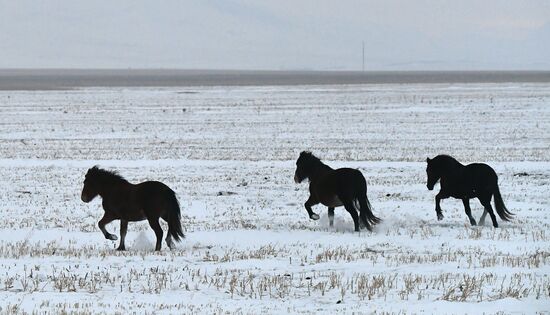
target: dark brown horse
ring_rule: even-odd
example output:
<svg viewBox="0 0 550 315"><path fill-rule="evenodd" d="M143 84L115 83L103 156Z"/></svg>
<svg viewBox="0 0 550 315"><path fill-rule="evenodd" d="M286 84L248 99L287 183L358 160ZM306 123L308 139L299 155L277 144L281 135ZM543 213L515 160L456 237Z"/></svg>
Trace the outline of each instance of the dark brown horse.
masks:
<svg viewBox="0 0 550 315"><path fill-rule="evenodd" d="M155 181L148 181L133 185L116 173L101 169L95 166L90 168L85 176L84 185L81 196L82 201L87 203L91 201L99 194L102 198L102 205L105 211L103 218L97 224L107 240L117 240L117 237L106 230L105 225L115 220L120 220L120 234L121 238L118 250L125 250L125 238L129 221L141 221L147 219L157 238L155 250L160 251L162 241L163 231L159 223L159 218L164 219L168 224L168 232L166 238L166 243L171 249L172 245L172 238L177 241L184 237L180 221L180 211L179 204L174 192L163 183Z"/></svg>
<svg viewBox="0 0 550 315"><path fill-rule="evenodd" d="M441 188L439 193L435 196L436 206L436 212L438 220L442 220L443 216L439 200L451 197L462 200L464 205L465 211L469 219L472 226L476 225L476 220L472 217L469 199L478 198L485 210L479 221L480 225L483 225L486 214L489 213L495 228L499 227L495 215L491 206L491 199L494 195L494 201L496 210L501 219L505 221L509 221L513 215L505 206L500 193L498 185L498 178L494 170L486 164L476 163L465 165L462 164L452 157L447 155L439 155L432 159L427 158L427 189L432 190L439 179Z"/></svg>
<svg viewBox="0 0 550 315"><path fill-rule="evenodd" d="M334 208L343 205L353 218L355 231L360 231L360 223L372 232L372 226L382 221L372 213L371 206L366 194L367 190L366 181L362 174L359 170L347 168L333 169L322 162L310 152L303 151L300 155L296 163L296 169L294 178L296 183L300 183L305 179L309 179L310 183L309 187L310 195L309 199L304 204L310 218L317 221L320 217L312 211L311 206L321 203L328 207L328 213L330 226L333 226L334 214Z"/></svg>

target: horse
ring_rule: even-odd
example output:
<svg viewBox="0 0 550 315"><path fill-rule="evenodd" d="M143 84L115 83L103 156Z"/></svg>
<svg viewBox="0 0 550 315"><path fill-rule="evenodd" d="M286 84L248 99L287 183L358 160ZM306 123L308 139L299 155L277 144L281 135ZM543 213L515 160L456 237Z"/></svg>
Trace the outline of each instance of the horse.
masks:
<svg viewBox="0 0 550 315"><path fill-rule="evenodd" d="M485 216L489 213L494 227L498 229L498 224L491 203L491 199L494 195L494 200L496 211L500 218L505 221L510 221L513 217L513 213L509 212L504 203L498 187L498 177L494 170L489 165L481 163L474 163L466 165L462 164L452 157L447 155L439 155L432 159L427 158L427 188L431 191L438 180L440 180L441 191L435 196L436 208L436 212L438 220L442 220L443 216L440 204L441 199L445 199L451 197L462 200L466 213L472 226L476 225L476 220L472 217L469 199L477 198L484 207L484 212L480 218L480 225L484 224Z"/></svg>
<svg viewBox="0 0 550 315"><path fill-rule="evenodd" d="M355 231L360 231L360 219L362 224L371 232L374 225L382 221L373 214L371 205L367 197L367 187L365 178L360 171L356 169L346 168L334 169L325 164L318 158L314 156L311 152L302 151L296 163L296 169L294 179L296 183L301 183L304 179L309 179L309 186L310 196L304 205L311 220L319 220L319 215L313 212L311 207L320 203L328 207L329 224L332 228L334 220L334 207L344 206L353 219Z"/></svg>
<svg viewBox="0 0 550 315"><path fill-rule="evenodd" d="M125 239L129 222L140 221L147 219L156 236L156 252L161 249L163 231L159 223L159 217L168 222L168 230L165 242L170 249L173 245L172 238L177 241L184 237L180 221L181 217L179 204L174 191L164 184L156 181L148 181L137 184L131 184L117 173L99 168L95 166L88 170L85 176L84 185L81 195L81 200L86 203L91 202L98 194L102 199L102 205L105 212L98 225L106 239L117 241L117 236L108 232L104 227L109 223L115 220L120 220L120 243L117 250L125 250Z"/></svg>

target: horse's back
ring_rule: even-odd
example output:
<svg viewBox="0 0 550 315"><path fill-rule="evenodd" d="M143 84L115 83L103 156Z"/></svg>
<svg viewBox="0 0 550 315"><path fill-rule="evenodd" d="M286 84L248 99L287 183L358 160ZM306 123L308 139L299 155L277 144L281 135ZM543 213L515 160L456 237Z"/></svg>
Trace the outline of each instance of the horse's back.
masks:
<svg viewBox="0 0 550 315"><path fill-rule="evenodd" d="M465 170L472 173L478 174L482 176L496 176L496 173L492 167L484 163L474 163L466 165Z"/></svg>
<svg viewBox="0 0 550 315"><path fill-rule="evenodd" d="M473 163L467 165L464 170L465 175L474 185L479 186L490 186L497 182L498 178L496 173L492 167L484 163Z"/></svg>
<svg viewBox="0 0 550 315"><path fill-rule="evenodd" d="M161 191L172 191L172 189L165 184L161 182L157 181L146 181L136 185L137 188L142 190Z"/></svg>
<svg viewBox="0 0 550 315"><path fill-rule="evenodd" d="M335 185L336 191L343 192L347 192L366 189L366 181L363 175L359 170L350 168L340 168L335 170L330 174L331 180Z"/></svg>
<svg viewBox="0 0 550 315"><path fill-rule="evenodd" d="M142 182L136 185L137 186L145 187L149 189L167 189L165 188L171 189L167 185L161 182L154 180L148 180L150 181Z"/></svg>
<svg viewBox="0 0 550 315"><path fill-rule="evenodd" d="M156 206L160 204L169 204L172 202L172 198L175 198L175 192L165 184L161 182L155 181L147 181L135 185L136 190L136 194L142 203L152 206Z"/></svg>
<svg viewBox="0 0 550 315"><path fill-rule="evenodd" d="M314 181L311 182L310 187L311 192L316 195L319 202L329 207L337 207L342 205L342 201L345 200L355 199L357 195L366 194L366 182L361 172L356 169L346 168L339 168L341 169L330 170Z"/></svg>
<svg viewBox="0 0 550 315"><path fill-rule="evenodd" d="M353 178L360 178L364 179L364 178L362 174L358 169L348 168L341 168L334 170L334 175L340 178L348 179Z"/></svg>

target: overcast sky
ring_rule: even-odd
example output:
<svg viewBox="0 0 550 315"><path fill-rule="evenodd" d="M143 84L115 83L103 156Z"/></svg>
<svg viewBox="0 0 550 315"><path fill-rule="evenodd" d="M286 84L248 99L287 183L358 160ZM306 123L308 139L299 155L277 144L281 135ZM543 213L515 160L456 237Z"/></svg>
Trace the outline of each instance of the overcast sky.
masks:
<svg viewBox="0 0 550 315"><path fill-rule="evenodd" d="M212 0L180 1L92 0L86 1L64 0L43 1L35 0L0 0L0 68L172 68L195 69L265 69L362 70L362 42L364 42L366 70L550 70L550 0L456 0L383 0L379 1L321 0L302 1L298 0Z"/></svg>

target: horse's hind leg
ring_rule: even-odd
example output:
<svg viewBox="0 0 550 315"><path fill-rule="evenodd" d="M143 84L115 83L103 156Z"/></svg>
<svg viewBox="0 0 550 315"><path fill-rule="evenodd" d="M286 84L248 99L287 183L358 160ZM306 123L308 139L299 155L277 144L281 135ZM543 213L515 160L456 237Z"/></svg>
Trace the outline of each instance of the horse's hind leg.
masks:
<svg viewBox="0 0 550 315"><path fill-rule="evenodd" d="M172 249L172 245L173 245L172 239L170 235L170 234L167 233L167 235L165 239L165 241L167 245L170 249Z"/></svg>
<svg viewBox="0 0 550 315"><path fill-rule="evenodd" d="M471 210L468 198L463 198L465 199L462 199L464 205L465 211L469 219L472 226L475 226L476 224L476 222L474 218L472 217Z"/></svg>
<svg viewBox="0 0 550 315"><path fill-rule="evenodd" d="M119 238L115 235L110 233L106 230L105 226L114 220L115 220L115 218L111 213L106 211L103 216L98 223L98 226L104 235L106 239L112 240L116 240Z"/></svg>
<svg viewBox="0 0 550 315"><path fill-rule="evenodd" d="M365 220L364 221L365 217L364 214L362 217L361 212L361 206L359 201L357 200L354 201L354 206L357 211L358 211L359 217L359 223L360 229L362 229L366 227Z"/></svg>
<svg viewBox="0 0 550 315"><path fill-rule="evenodd" d="M481 226L485 225L484 224L485 219L487 214L488 214L488 212L485 208L484 211L482 215L479 220L478 224Z"/></svg>
<svg viewBox="0 0 550 315"><path fill-rule="evenodd" d="M349 212L352 217L353 218L355 231L358 232L360 231L359 221L359 217L356 209L355 208L354 203L351 201L345 201L344 204L345 209ZM371 230L370 226L367 226L367 229Z"/></svg>
<svg viewBox="0 0 550 315"><path fill-rule="evenodd" d="M491 198L491 195L487 195L489 196L478 197L478 198L483 206L484 206L486 212L488 212L490 216L493 223L493 227L498 229L498 225L496 217L494 213L490 202Z"/></svg>
<svg viewBox="0 0 550 315"><path fill-rule="evenodd" d="M357 209L359 213L359 214L360 227L366 227L370 232L372 229L368 221L366 213L366 210L362 208L361 202L359 202L359 206L355 209Z"/></svg>
<svg viewBox="0 0 550 315"><path fill-rule="evenodd" d="M125 239L127 232L128 225L128 221L120 219L120 234L121 238L120 243L117 249L118 250L125 250Z"/></svg>
<svg viewBox="0 0 550 315"><path fill-rule="evenodd" d="M329 225L331 227L333 227L334 223L334 207L328 207L328 211Z"/></svg>
<svg viewBox="0 0 550 315"><path fill-rule="evenodd" d="M167 232L167 234L165 240L167 246L171 249L172 249L173 241L172 243L172 238L170 234L170 227ZM169 223L169 219L167 215L165 214L164 214L161 216L163 220L167 223Z"/></svg>
<svg viewBox="0 0 550 315"><path fill-rule="evenodd" d="M155 249L156 251L160 251L161 250L161 246L163 234L163 231L159 223L159 219L160 218L157 217L153 218L148 218L148 221L151 227L154 231L157 239L156 241L156 245Z"/></svg>

